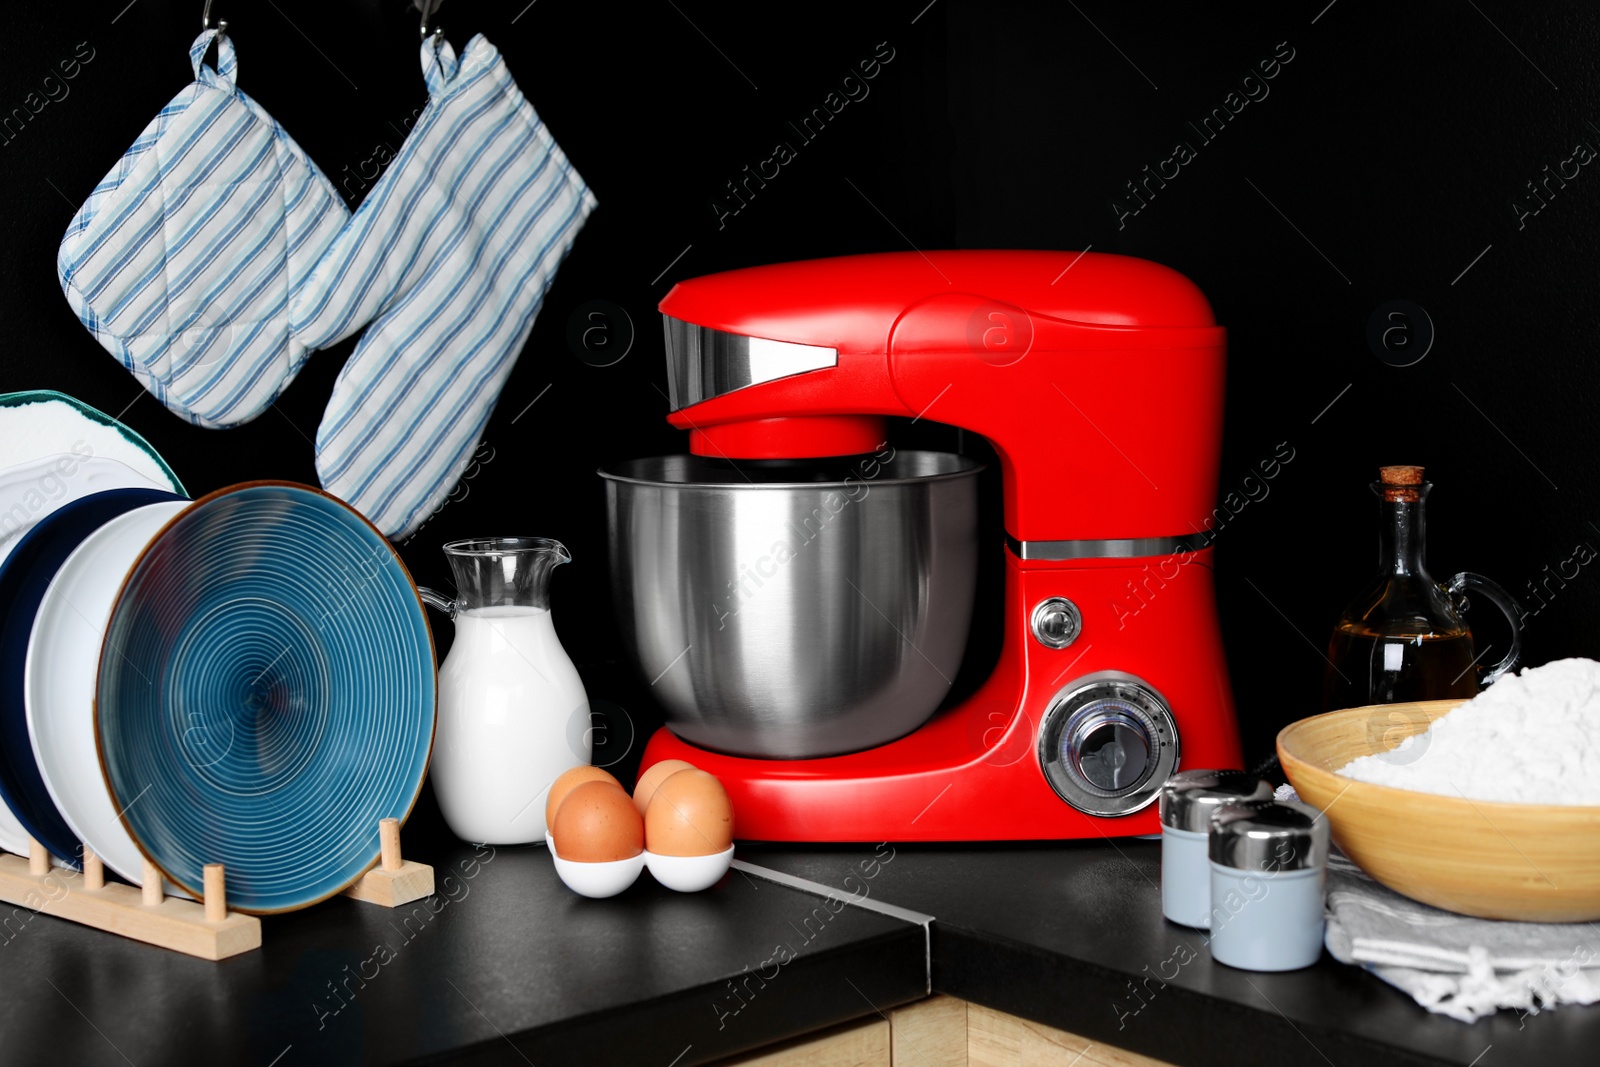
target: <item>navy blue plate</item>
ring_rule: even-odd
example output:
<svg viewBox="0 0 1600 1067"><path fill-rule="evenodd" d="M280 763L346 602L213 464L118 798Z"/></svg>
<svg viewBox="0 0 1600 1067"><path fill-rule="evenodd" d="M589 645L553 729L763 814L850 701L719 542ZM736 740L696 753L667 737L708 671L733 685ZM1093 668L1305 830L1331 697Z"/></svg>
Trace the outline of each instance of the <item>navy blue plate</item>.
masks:
<svg viewBox="0 0 1600 1067"><path fill-rule="evenodd" d="M379 820L407 817L423 781L434 733L436 692L433 646L418 593L403 564L380 532L347 505L315 488L281 483L252 483L215 492L173 519L132 568L106 629L100 661L95 715L97 745L112 797L133 840L173 883L198 896L208 862L226 866L228 905L244 912L271 913L301 908L341 891L379 858Z"/></svg>
<svg viewBox="0 0 1600 1067"><path fill-rule="evenodd" d="M115 517L147 504L185 499L166 491L138 488L108 490L72 501L40 520L18 543L0 566L0 795L27 832L58 858L77 867L82 845L54 804L36 764L26 722L24 675L27 650L35 618L46 590L64 561L90 534Z"/></svg>

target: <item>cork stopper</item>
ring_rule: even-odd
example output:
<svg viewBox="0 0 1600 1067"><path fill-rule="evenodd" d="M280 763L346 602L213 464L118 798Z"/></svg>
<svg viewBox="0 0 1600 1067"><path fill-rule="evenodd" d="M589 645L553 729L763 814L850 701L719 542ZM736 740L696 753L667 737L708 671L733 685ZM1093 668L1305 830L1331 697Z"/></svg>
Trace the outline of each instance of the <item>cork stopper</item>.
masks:
<svg viewBox="0 0 1600 1067"><path fill-rule="evenodd" d="M1387 501L1406 502L1415 502L1421 499L1419 488L1423 483L1424 468L1420 466L1395 465L1380 467L1380 480L1383 490L1383 499Z"/></svg>

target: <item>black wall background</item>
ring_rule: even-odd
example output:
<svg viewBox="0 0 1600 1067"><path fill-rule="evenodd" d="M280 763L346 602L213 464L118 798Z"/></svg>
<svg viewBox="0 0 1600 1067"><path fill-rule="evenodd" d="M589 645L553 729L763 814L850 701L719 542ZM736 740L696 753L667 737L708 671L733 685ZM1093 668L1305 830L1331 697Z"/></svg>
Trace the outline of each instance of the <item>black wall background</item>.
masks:
<svg viewBox="0 0 1600 1067"><path fill-rule="evenodd" d="M697 0L635 3L445 0L439 20L458 47L476 31L489 37L601 201L558 277L490 425L478 471L401 553L422 584L446 581L441 543L462 536L533 533L561 538L576 558L555 580L556 624L609 726L598 761L628 768L658 714L618 651L607 590L600 463L686 447L665 422L665 373L655 304L676 279L757 263L916 246L1084 249L1144 256L1186 272L1209 296L1231 339L1223 492L1286 441L1296 458L1218 536L1217 569L1222 616L1249 758L1265 757L1280 725L1315 710L1329 625L1372 570L1375 514L1366 486L1380 462L1425 463L1433 480L1431 562L1438 578L1468 567L1494 577L1537 607L1526 586L1600 538L1596 461L1589 443L1600 373L1594 367L1600 166L1585 166L1520 225L1512 202L1584 141L1600 148L1600 13L1584 5L1489 3L1054 4L999 0L754 7ZM55 245L77 206L158 109L191 78L186 51L200 24L200 0L27 3L8 4L0 108L21 107L85 42L94 58L0 148L0 390L58 388L125 420L165 454L195 495L252 477L315 481L312 440L332 382L353 341L319 354L271 412L231 432L196 429L163 410L79 326L54 279ZM239 48L240 86L273 113L355 204L425 98L408 0L216 0ZM745 164L754 164L882 41L894 52L879 78L738 214L719 222L710 202ZM1527 660L1593 653L1600 579L1586 566L1528 619ZM1424 360L1402 368L1381 360L1366 340L1374 309L1399 298L1424 307L1437 334ZM637 332L627 357L605 368L586 363L567 341L568 320L591 299L621 307ZM1209 145L1184 126L1218 106L1261 59L1294 55ZM1198 156L1121 225L1111 202L1184 139ZM1504 647L1505 633L1484 604L1471 615L1482 640ZM1151 432L1131 394L1119 433ZM924 443L956 448L954 430L918 427ZM992 600L980 606L980 635L993 631ZM442 654L450 627L435 619Z"/></svg>

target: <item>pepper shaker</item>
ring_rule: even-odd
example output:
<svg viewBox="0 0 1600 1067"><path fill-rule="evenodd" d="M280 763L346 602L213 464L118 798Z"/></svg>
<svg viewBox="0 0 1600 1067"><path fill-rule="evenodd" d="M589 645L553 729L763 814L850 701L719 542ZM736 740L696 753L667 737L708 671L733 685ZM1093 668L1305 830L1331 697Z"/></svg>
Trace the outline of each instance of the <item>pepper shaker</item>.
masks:
<svg viewBox="0 0 1600 1067"><path fill-rule="evenodd" d="M1267 782L1243 771L1198 769L1179 772L1168 779L1162 788L1158 800L1161 823L1161 886L1163 915L1171 921L1200 929L1209 929L1211 910L1209 854L1207 846L1211 815L1222 805L1239 800L1270 800L1274 792Z"/></svg>
<svg viewBox="0 0 1600 1067"><path fill-rule="evenodd" d="M1317 810L1299 802L1251 802L1225 804L1212 814L1209 845L1212 921L1210 946L1213 958L1229 966L1253 971L1286 971L1311 966L1321 957L1325 924L1324 897L1329 839L1327 823Z"/></svg>

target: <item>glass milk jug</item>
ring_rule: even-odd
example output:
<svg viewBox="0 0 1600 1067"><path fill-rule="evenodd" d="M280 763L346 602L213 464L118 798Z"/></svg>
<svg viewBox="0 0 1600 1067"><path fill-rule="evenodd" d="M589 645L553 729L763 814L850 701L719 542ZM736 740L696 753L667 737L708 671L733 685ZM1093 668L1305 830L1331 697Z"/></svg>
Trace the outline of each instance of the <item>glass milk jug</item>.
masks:
<svg viewBox="0 0 1600 1067"><path fill-rule="evenodd" d="M517 537L462 540L444 545L459 591L454 601L426 588L419 591L425 603L449 614L455 625L455 639L438 675L438 719L430 775L442 814L453 833L468 842L507 845L545 842L545 796L554 779L570 767L590 762L589 706L580 677L556 635L549 607L549 579L554 568L572 558L561 543L546 538Z"/></svg>

